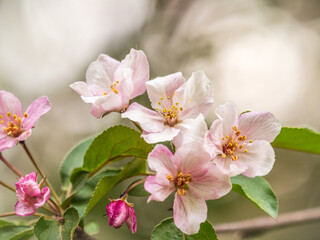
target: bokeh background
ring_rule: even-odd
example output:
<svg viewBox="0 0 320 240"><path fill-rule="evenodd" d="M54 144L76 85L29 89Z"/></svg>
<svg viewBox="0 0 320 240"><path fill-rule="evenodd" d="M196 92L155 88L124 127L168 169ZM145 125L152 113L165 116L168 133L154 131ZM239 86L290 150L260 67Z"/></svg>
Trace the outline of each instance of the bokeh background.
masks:
<svg viewBox="0 0 320 240"><path fill-rule="evenodd" d="M32 135L27 142L35 157L55 187L59 187L58 168L67 151L80 140L98 133L115 124L130 124L115 112L102 119L97 120L89 112L89 105L85 104L75 92L68 87L72 82L84 80L87 66L102 52L120 60L133 48L142 49L148 57L152 78L180 71L189 79L192 72L202 68L215 86L215 104L207 119L209 126L215 118L214 109L228 100L235 101L240 111L249 110L265 110L273 112L283 126L307 127L320 131L320 1L316 0L149 0L58 0L54 1L32 0L0 0L0 89L12 92L23 101L24 108L39 96L47 95L54 107L38 121ZM276 149L276 162L271 173L266 177L279 199L280 213L320 206L320 158L316 155ZM148 239L154 226L164 218L173 214L166 210L172 206L172 197L163 203L153 202L146 205L146 198L128 198L134 203L138 221L138 232L132 236L126 227L116 230L108 226L106 217L101 216L105 213L106 196L87 218L87 223L95 221L101 230L94 236L98 239ZM208 219L214 224L242 220L266 215L237 193L231 193L221 199L208 202L209 212ZM320 222L273 230L251 239L273 240L311 240L320 238ZM25 174L34 169L20 146L4 151L5 156ZM17 197L1 186L0 191L0 213L12 211ZM13 185L17 178L0 163L0 175L2 180ZM128 186L124 183L109 194L114 199ZM220 240L238 239L237 234L220 234ZM148 101L145 94L138 101Z"/></svg>

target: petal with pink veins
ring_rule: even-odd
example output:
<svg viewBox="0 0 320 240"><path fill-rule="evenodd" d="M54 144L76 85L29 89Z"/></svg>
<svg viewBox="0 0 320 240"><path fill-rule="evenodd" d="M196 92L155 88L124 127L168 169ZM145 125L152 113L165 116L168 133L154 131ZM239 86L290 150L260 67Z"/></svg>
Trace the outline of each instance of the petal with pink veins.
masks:
<svg viewBox="0 0 320 240"><path fill-rule="evenodd" d="M0 115L3 115L1 116L6 117L6 116L9 111L11 114L15 114L19 117L23 116L22 115L22 105L19 99L12 94L12 93L4 91L0 91Z"/></svg>
<svg viewBox="0 0 320 240"><path fill-rule="evenodd" d="M177 227L183 232L190 235L195 234L199 231L201 223L207 219L207 206L205 200L198 198L192 194L180 195L176 192L173 209L174 222Z"/></svg>
<svg viewBox="0 0 320 240"><path fill-rule="evenodd" d="M224 137L227 135L229 135L232 130L232 127L238 125L238 116L236 106L233 102L227 101L224 105L220 105L216 110L216 114L222 121L222 133Z"/></svg>
<svg viewBox="0 0 320 240"><path fill-rule="evenodd" d="M47 97L46 96L42 96L30 104L26 110L27 116L22 119L23 128L26 130L27 130L31 129L36 122L42 115L46 113L51 109L51 105Z"/></svg>
<svg viewBox="0 0 320 240"><path fill-rule="evenodd" d="M28 202L20 201L18 201L15 205L15 211L16 215L23 217L33 215L36 211L36 207L32 204L28 204Z"/></svg>
<svg viewBox="0 0 320 240"><path fill-rule="evenodd" d="M146 132L144 131L141 136L143 137L146 142L151 144L154 143L161 142L170 141L179 134L180 130L180 129L168 126L169 125L165 125L164 128L164 130L159 132Z"/></svg>
<svg viewBox="0 0 320 240"><path fill-rule="evenodd" d="M45 188L41 189L41 194L40 196L36 198L35 203L36 204L34 204L36 208L42 207L49 199L50 197L50 191L49 187L43 187Z"/></svg>
<svg viewBox="0 0 320 240"><path fill-rule="evenodd" d="M157 171L158 174L164 174L162 175L172 174L176 174L176 169L173 163L174 156L170 150L165 146L163 145L159 144L149 153L148 158L148 164L151 169Z"/></svg>
<svg viewBox="0 0 320 240"><path fill-rule="evenodd" d="M129 229L133 234L136 233L137 229L137 224L135 212L133 208L131 207L129 207L128 210L129 212L129 216L126 222L127 225Z"/></svg>
<svg viewBox="0 0 320 240"><path fill-rule="evenodd" d="M281 126L279 122L277 120L272 113L268 112L248 112L239 116L239 128L242 132L242 134L247 136L249 139L256 140L265 140L271 143L280 132L281 130Z"/></svg>
<svg viewBox="0 0 320 240"><path fill-rule="evenodd" d="M15 138L7 137L8 136L1 138L0 141L0 152L5 151L3 150L8 149L16 145L17 142Z"/></svg>
<svg viewBox="0 0 320 240"><path fill-rule="evenodd" d="M148 176L145 182L144 186L145 190L151 194L151 196L149 196L148 201L149 203L151 200L160 201L164 201L175 189L174 184L173 184L167 179L165 175L160 175L160 174L156 176Z"/></svg>

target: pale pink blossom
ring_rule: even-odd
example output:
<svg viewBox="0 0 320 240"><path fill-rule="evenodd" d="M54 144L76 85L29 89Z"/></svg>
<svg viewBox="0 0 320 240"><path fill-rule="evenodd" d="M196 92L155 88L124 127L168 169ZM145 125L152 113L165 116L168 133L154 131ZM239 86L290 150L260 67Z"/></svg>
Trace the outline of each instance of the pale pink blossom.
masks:
<svg viewBox="0 0 320 240"><path fill-rule="evenodd" d="M193 133L197 133L194 129L206 131L207 127L204 119L213 104L213 87L210 80L206 77L203 71L199 71L193 73L190 79L187 82L180 72L163 77L159 77L147 82L147 92L152 106L155 111L149 109L137 103L131 104L125 113L121 117L128 118L133 121L138 122L143 130L142 136L146 142L151 143L170 141L172 140L176 146L180 146L185 143L184 139L181 135Z"/></svg>
<svg viewBox="0 0 320 240"><path fill-rule="evenodd" d="M207 219L207 206L205 201L211 199L216 199L228 193L231 189L231 184L228 176L223 174L220 170L210 163L210 154L204 149L203 145L198 142L185 144L177 150L174 156L166 146L162 145L157 145L148 157L148 163L150 168L156 172L156 176L148 176L145 183L144 188L152 195L148 198L148 202L152 200L160 201L164 201L172 192L176 191L173 210L174 223L180 230L187 234L194 234L199 231L200 223Z"/></svg>
<svg viewBox="0 0 320 240"><path fill-rule="evenodd" d="M267 174L272 169L275 159L274 151L270 144L280 132L281 126L275 117L270 112L256 111L248 112L238 115L235 104L231 102L227 102L216 109L216 113L218 117L213 123L206 135L205 139L209 150L212 156L212 162L230 176L242 174L248 177L263 176Z"/></svg>
<svg viewBox="0 0 320 240"><path fill-rule="evenodd" d="M50 196L50 191L49 187L45 187L41 189L41 183L40 186L37 182L37 177L35 172L31 172L30 174L26 175L26 177L20 177L19 181L15 183L16 187L16 194L18 201L15 206L15 214L22 217L32 215L36 212L37 208L41 207L49 200Z"/></svg>
<svg viewBox="0 0 320 240"><path fill-rule="evenodd" d="M80 95L84 102L91 104L91 113L97 118L98 118L111 111L124 112L129 105L130 100L144 93L146 89L145 82L149 80L149 65L145 54L140 50L131 49L130 53L120 62L104 54L99 55L98 59L90 64L86 74L86 83L81 81L72 84L69 86Z"/></svg>
<svg viewBox="0 0 320 240"><path fill-rule="evenodd" d="M135 212L133 208L134 204L130 203L129 204L126 200L127 196L122 197L122 198L114 200L114 199L109 198L111 202L107 205L106 206L106 210L108 217L109 221L109 225L114 227L116 228L120 228L125 221L129 229L132 233L136 233L137 229L137 225Z"/></svg>
<svg viewBox="0 0 320 240"><path fill-rule="evenodd" d="M51 105L47 97L43 96L39 98L30 104L24 114L22 110L22 105L18 98L15 97L12 93L4 91L0 91L0 153L4 150L12 147L20 141L26 140L31 134L33 126L40 117L42 115L46 113L51 109Z"/></svg>

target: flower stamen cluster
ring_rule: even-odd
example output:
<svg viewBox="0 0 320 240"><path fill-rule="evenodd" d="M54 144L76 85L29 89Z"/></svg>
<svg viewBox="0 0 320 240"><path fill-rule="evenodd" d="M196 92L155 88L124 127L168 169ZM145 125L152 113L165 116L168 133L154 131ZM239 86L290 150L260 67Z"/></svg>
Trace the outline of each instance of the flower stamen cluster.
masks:
<svg viewBox="0 0 320 240"><path fill-rule="evenodd" d="M188 174L184 175L181 171L174 179L170 173L169 175L168 173L167 178L169 181L174 183L175 187L176 188L179 195L186 195L188 188L189 190L188 183L193 181L193 180L190 174Z"/></svg>
<svg viewBox="0 0 320 240"><path fill-rule="evenodd" d="M7 136L15 138L20 136L25 130L23 129L21 117L17 117L16 113L15 115L14 113L13 116L9 110L6 115L7 117L7 121L1 120L0 122L3 126L4 125L3 129L7 134ZM26 118L28 116L27 113L24 113L24 117ZM2 117L4 116L0 115L0 119L4 118Z"/></svg>
<svg viewBox="0 0 320 240"><path fill-rule="evenodd" d="M248 151L247 149L243 149L246 144L254 142L252 140L246 141L245 141L247 137L246 135L241 135L241 131L239 130L238 130L237 126L233 126L232 129L234 132L234 136L231 136L227 135L224 137L222 137L222 152L224 152L220 155L224 158L228 157L232 159L232 161L236 161L238 160L238 156L234 153L242 149L246 154ZM242 144L239 143L242 142Z"/></svg>
<svg viewBox="0 0 320 240"><path fill-rule="evenodd" d="M158 103L159 107L156 107L155 110L159 112L161 116L163 116L165 119L165 124L171 127L177 124L182 122L178 117L180 112L184 109L183 108L181 105L179 108L179 104L180 104L177 100L174 105L170 97L160 97L160 101ZM174 93L174 95L177 95L177 93ZM171 104L171 108L169 107ZM165 99L165 103L164 101Z"/></svg>

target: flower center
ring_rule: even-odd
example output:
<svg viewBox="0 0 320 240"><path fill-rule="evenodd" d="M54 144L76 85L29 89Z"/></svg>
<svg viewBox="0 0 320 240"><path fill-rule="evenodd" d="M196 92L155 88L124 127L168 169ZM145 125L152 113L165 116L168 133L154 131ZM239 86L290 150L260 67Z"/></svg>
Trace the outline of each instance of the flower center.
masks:
<svg viewBox="0 0 320 240"><path fill-rule="evenodd" d="M21 118L14 114L13 113L12 117L10 112L7 112L7 116L8 120L6 123L2 119L0 122L3 126L4 125L3 129L7 134L7 136L15 138L19 137L25 130L24 130L22 125L21 124ZM24 117L26 118L28 116L27 113L24 113ZM2 117L4 116L0 115L0 119L4 118Z"/></svg>
<svg viewBox="0 0 320 240"><path fill-rule="evenodd" d="M114 93L118 94L118 90L115 88L116 86L119 82L120 81L117 81L113 83L110 87L111 89ZM104 95L106 95L105 93Z"/></svg>
<svg viewBox="0 0 320 240"><path fill-rule="evenodd" d="M220 155L224 158L228 157L232 159L232 161L237 161L238 159L238 155L237 157L236 152L247 152L249 151L243 147L249 143L252 143L252 140L246 141L247 136L245 135L241 135L241 131L236 128L238 127L234 126L232 128L233 132L231 137L228 135L224 137L222 137L222 152L224 152Z"/></svg>
<svg viewBox="0 0 320 240"><path fill-rule="evenodd" d="M193 181L191 175L189 174L184 175L181 171L174 179L171 174L169 174L167 175L167 179L171 182L173 182L176 188L179 195L186 195L188 188L189 190L188 183Z"/></svg>
<svg viewBox="0 0 320 240"><path fill-rule="evenodd" d="M183 107L181 105L179 108L179 102L175 102L173 105L171 98L169 97L163 98L165 97L160 97L160 101L158 103L159 107L154 108L166 119L166 122L165 123L171 127L175 125L176 124L181 122L178 117L179 113L179 112L183 111ZM166 106L171 106L171 108L169 107Z"/></svg>

